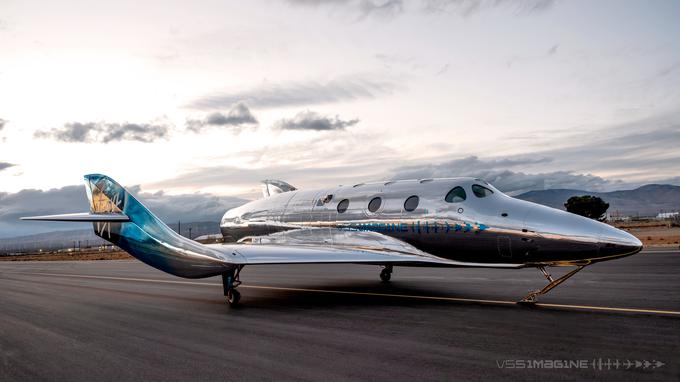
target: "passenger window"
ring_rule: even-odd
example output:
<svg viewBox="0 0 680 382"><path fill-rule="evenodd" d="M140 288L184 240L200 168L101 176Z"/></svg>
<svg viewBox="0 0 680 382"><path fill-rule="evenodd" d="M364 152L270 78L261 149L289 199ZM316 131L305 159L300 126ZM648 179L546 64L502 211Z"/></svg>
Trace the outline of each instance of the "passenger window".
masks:
<svg viewBox="0 0 680 382"><path fill-rule="evenodd" d="M465 191L462 187L458 186L449 191L450 192L446 195L445 200L446 202L453 203L461 202L465 200L466 200L466 193Z"/></svg>
<svg viewBox="0 0 680 382"><path fill-rule="evenodd" d="M379 197L375 197L369 202L368 207L369 211L375 213L380 208L381 204L381 198Z"/></svg>
<svg viewBox="0 0 680 382"><path fill-rule="evenodd" d="M476 184L472 185L472 190L476 197L481 198L483 198L493 194L493 191L487 188L480 185Z"/></svg>
<svg viewBox="0 0 680 382"><path fill-rule="evenodd" d="M348 199L344 199L338 203L337 208L338 213L343 213L347 210L349 205L349 201Z"/></svg>
<svg viewBox="0 0 680 382"><path fill-rule="evenodd" d="M409 212L411 212L415 210L418 206L419 202L419 197L415 195L413 195L406 199L405 203L404 204L404 209Z"/></svg>

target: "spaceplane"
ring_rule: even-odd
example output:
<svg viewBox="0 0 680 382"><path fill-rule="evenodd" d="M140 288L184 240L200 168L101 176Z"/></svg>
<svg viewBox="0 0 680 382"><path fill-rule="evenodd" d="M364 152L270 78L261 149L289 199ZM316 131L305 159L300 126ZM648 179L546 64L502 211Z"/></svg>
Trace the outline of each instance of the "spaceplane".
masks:
<svg viewBox="0 0 680 382"><path fill-rule="evenodd" d="M21 219L57 221L92 222L95 233L148 265L176 276L188 278L222 277L224 294L229 305L239 304L241 276L244 267L268 264L319 264L352 263L380 267L379 278L388 283L397 267L479 267L508 269L537 268L549 282L544 288L530 292L517 302L531 303L590 264L637 254L642 248L641 242L630 234L606 224L564 211L513 198L503 193L484 180L464 177L457 178L404 180L364 183L311 190L300 190L285 182L277 180L263 180L263 197L227 211L219 223L224 243L202 244L182 236L171 229L114 180L104 175L92 174L84 176L91 211L86 213L27 217ZM550 267L574 267L561 277L555 278L546 270Z"/></svg>

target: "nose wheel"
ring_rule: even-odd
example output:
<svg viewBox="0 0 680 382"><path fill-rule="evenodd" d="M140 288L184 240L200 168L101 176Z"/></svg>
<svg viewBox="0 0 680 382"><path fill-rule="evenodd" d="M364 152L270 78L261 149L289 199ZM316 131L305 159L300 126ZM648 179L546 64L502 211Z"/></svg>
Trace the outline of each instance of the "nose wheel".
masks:
<svg viewBox="0 0 680 382"><path fill-rule="evenodd" d="M390 265L388 265L384 267L380 273L380 278L382 281L383 282L389 282L391 278L391 273L392 275L393 267Z"/></svg>

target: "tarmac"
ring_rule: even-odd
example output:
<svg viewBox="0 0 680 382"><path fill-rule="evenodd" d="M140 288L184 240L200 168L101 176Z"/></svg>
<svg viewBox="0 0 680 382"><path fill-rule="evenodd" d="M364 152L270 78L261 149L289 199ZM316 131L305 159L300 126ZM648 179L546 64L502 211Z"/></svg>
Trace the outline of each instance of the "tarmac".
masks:
<svg viewBox="0 0 680 382"><path fill-rule="evenodd" d="M350 265L247 266L241 274L241 305L231 308L224 302L220 277L190 281L168 275L133 260L96 261L0 262L0 381L70 380L124 381L143 380L339 380L534 380L543 379L680 380L680 251L644 251L632 257L591 265L540 299L534 307L514 303L530 290L542 287L547 282L536 269L508 270L480 269L396 268L389 283L380 283L377 266ZM554 276L567 272L566 268L553 268Z"/></svg>

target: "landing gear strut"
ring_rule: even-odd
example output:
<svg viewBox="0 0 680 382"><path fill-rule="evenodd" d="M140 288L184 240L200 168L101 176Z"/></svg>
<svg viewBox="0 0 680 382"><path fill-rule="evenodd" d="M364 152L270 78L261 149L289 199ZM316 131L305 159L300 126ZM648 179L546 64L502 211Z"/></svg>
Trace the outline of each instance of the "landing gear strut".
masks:
<svg viewBox="0 0 680 382"><path fill-rule="evenodd" d="M550 283L541 289L529 292L519 303L526 303L531 304L535 303L538 296L545 294L566 280L574 275L585 267L585 264L580 266L557 279L553 279L551 275L547 272L544 266L539 266L538 268L543 274Z"/></svg>
<svg viewBox="0 0 680 382"><path fill-rule="evenodd" d="M387 265L386 264L380 273L380 279L384 282L389 282L391 278L391 275L393 270L393 266L391 265Z"/></svg>
<svg viewBox="0 0 680 382"><path fill-rule="evenodd" d="M227 301L230 306L234 306L238 304L240 300L241 295L236 288L241 284L240 277L240 272L243 268L243 265L239 265L238 267L231 270L222 274L224 296L225 296Z"/></svg>

